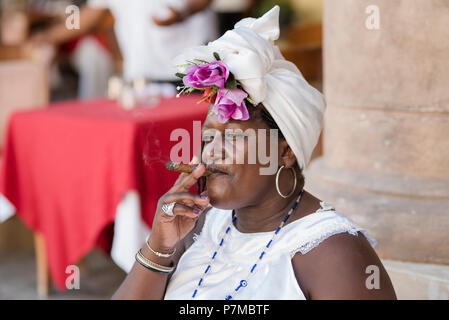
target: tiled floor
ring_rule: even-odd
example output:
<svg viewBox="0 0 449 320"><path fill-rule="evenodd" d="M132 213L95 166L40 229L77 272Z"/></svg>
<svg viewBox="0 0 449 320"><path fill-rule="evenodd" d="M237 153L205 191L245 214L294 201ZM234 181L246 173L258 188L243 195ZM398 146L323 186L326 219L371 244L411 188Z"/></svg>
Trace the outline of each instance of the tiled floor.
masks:
<svg viewBox="0 0 449 320"><path fill-rule="evenodd" d="M85 268L81 268L80 275L80 289L63 292L59 292L53 288L48 299L109 299L121 283L126 275L122 270L113 263L111 259L98 250L94 250L84 258ZM39 299L36 289L36 272L35 267L34 252L22 252L12 254L0 255L0 299Z"/></svg>

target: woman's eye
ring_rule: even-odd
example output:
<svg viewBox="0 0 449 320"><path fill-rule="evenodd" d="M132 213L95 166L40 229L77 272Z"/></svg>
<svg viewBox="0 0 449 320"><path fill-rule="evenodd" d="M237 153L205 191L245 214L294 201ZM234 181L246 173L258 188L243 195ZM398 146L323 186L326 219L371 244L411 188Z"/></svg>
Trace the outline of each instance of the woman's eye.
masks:
<svg viewBox="0 0 449 320"><path fill-rule="evenodd" d="M241 133L226 133L225 136L225 138L229 140L233 140L237 138L243 138L247 136Z"/></svg>
<svg viewBox="0 0 449 320"><path fill-rule="evenodd" d="M236 134L232 133L226 133L225 136L226 139L229 140L234 140L237 136Z"/></svg>
<svg viewBox="0 0 449 320"><path fill-rule="evenodd" d="M202 141L207 142L211 142L213 139L213 137L211 136L203 136Z"/></svg>

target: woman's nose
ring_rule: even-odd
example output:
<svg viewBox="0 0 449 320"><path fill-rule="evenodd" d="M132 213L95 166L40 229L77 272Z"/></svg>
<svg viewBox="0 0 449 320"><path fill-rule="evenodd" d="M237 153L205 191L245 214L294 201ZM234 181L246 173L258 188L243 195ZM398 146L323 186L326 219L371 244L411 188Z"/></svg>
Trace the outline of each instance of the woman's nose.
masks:
<svg viewBox="0 0 449 320"><path fill-rule="evenodd" d="M205 143L202 154L202 161L205 163L212 163L218 160L222 160L225 158L225 154L221 134L220 135L219 133L214 136L212 141Z"/></svg>

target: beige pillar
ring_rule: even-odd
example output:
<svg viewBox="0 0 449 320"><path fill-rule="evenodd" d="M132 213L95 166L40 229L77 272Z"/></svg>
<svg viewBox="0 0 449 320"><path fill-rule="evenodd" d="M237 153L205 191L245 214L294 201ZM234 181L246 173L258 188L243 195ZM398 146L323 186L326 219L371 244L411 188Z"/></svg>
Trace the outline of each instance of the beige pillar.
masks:
<svg viewBox="0 0 449 320"><path fill-rule="evenodd" d="M322 199L331 203L341 212L369 230L378 240L377 252L385 259L442 264L449 264L449 0L324 0L323 24L324 30L324 90L328 106L326 113L323 141L323 157L313 161L306 172L306 189ZM366 22L374 11L365 12L368 5L375 5L379 8L380 29L367 29Z"/></svg>

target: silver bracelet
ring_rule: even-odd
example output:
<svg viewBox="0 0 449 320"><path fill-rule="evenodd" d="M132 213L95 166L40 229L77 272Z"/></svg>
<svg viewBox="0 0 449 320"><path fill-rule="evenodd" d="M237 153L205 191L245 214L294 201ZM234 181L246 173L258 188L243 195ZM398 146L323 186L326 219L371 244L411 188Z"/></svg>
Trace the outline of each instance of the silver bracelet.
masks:
<svg viewBox="0 0 449 320"><path fill-rule="evenodd" d="M135 256L136 261L144 267L150 270L160 273L168 274L174 270L174 267L166 267L158 264L150 260L144 256L141 250L142 249L139 249Z"/></svg>
<svg viewBox="0 0 449 320"><path fill-rule="evenodd" d="M149 235L148 235L145 241L146 244L149 250L153 253L159 257L166 258L168 258L174 255L176 251L176 246L173 251L174 252L168 253L163 253L156 251L153 249L151 247L148 240L149 240Z"/></svg>

